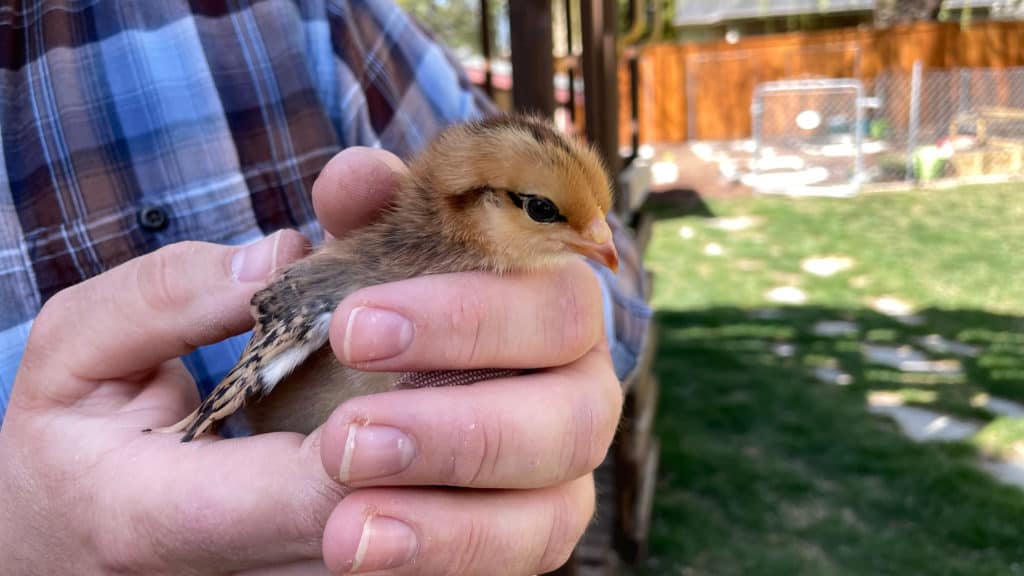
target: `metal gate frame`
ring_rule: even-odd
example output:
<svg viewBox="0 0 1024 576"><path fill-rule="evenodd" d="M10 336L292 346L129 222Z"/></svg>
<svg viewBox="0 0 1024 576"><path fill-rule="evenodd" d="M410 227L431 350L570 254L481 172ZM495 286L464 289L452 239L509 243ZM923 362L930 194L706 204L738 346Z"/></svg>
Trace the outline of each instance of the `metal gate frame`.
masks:
<svg viewBox="0 0 1024 576"><path fill-rule="evenodd" d="M855 149L853 174L847 188L825 187L806 186L788 191L766 190L762 191L798 195L849 196L856 194L865 180L863 149L865 109L871 104L866 100L863 84L859 80L851 78L842 79L823 79L793 80L766 82L757 85L753 94L751 107L754 150L752 172L756 177L760 172L760 163L764 146L763 124L764 102L764 95L781 92L806 92L853 91L855 95L853 136Z"/></svg>

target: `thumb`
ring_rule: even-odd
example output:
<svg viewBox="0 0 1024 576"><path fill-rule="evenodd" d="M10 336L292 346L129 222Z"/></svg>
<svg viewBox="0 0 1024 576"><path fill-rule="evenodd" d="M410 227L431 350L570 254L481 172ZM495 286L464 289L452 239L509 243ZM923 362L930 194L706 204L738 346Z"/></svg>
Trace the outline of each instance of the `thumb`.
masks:
<svg viewBox="0 0 1024 576"><path fill-rule="evenodd" d="M70 376L92 381L126 377L155 367L165 361L190 352L199 346L215 342L242 331L252 324L248 305L253 293L265 285L275 270L300 257L305 251L305 238L297 232L282 231L243 248L196 242L177 243L130 261L94 278L60 292L48 301L34 323L23 361L23 367L45 364L49 371L58 370L57 377L43 379L49 386L58 386ZM67 400L70 390L50 390L56 397Z"/></svg>
<svg viewBox="0 0 1024 576"><path fill-rule="evenodd" d="M397 156L385 150L361 147L350 147L341 151L328 162L314 183L312 189L312 200L318 219L330 235L339 237L374 220L377 216L393 199L400 187L403 179L408 176L408 168Z"/></svg>

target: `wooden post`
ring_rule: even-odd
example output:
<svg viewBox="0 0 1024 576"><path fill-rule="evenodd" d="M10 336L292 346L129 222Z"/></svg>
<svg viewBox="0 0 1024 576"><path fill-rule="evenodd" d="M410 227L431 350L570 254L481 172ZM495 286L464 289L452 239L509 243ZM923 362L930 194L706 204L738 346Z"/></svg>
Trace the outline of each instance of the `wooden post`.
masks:
<svg viewBox="0 0 1024 576"><path fill-rule="evenodd" d="M580 0L583 41L582 68L585 85L585 113L587 137L598 149L605 161L610 174L618 176L621 162L618 149L618 91L616 46L617 0ZM619 194L618 199L620 206L625 199Z"/></svg>
<svg viewBox="0 0 1024 576"><path fill-rule="evenodd" d="M486 94L493 99L494 94L493 87L493 80L491 62L491 54L492 44L489 7L490 3L488 0L480 0L480 39L482 54L484 61L484 87Z"/></svg>
<svg viewBox="0 0 1024 576"><path fill-rule="evenodd" d="M511 57L513 72L513 102L517 110L537 113L549 118L553 115L554 107L552 15L550 0L517 0L509 3L509 13L511 44Z"/></svg>
<svg viewBox="0 0 1024 576"><path fill-rule="evenodd" d="M569 89L568 96L568 108L570 123L575 129L576 123L576 70L576 65L569 65L567 72ZM572 7L573 0L563 0L565 20L566 24L566 43L567 45L566 56L571 58L574 54Z"/></svg>

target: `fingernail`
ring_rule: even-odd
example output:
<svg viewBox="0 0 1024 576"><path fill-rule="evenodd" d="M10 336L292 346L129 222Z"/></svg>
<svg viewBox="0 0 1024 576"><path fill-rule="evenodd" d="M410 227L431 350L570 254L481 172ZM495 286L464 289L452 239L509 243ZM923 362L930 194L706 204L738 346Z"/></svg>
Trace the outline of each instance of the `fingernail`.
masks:
<svg viewBox="0 0 1024 576"><path fill-rule="evenodd" d="M349 425L339 472L339 480L343 483L373 479L396 474L408 467L415 455L416 449L411 439L398 429L386 426L364 425L353 423Z"/></svg>
<svg viewBox="0 0 1024 576"><path fill-rule="evenodd" d="M371 516L365 521L360 539L348 572L350 574L370 572L398 568L410 562L418 552L418 541L415 533L407 524L394 518L379 516Z"/></svg>
<svg viewBox="0 0 1024 576"><path fill-rule="evenodd" d="M233 256L231 263L231 270L233 278L239 282L253 282L262 280L268 277L275 269L279 242L283 234L279 232L239 249Z"/></svg>
<svg viewBox="0 0 1024 576"><path fill-rule="evenodd" d="M413 336L413 324L403 316L393 311L366 307L356 307L349 315L343 342L343 360L354 363L391 358L403 352L411 343Z"/></svg>

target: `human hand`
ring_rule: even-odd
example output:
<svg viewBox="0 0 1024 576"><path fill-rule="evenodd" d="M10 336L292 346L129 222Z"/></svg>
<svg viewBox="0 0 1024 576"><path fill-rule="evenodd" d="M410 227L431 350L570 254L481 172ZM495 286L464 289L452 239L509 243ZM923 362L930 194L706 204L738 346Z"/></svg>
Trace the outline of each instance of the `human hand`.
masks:
<svg viewBox="0 0 1024 576"><path fill-rule="evenodd" d="M544 276L500 280L480 275L426 278L360 291L341 304L332 327L332 344L341 352L348 314L355 305L384 305L410 315L420 329L406 352L364 367L393 370L495 366L561 366L527 376L464 387L404 391L352 400L309 437L280 433L240 439L179 444L176 437L140 434L139 429L176 421L197 403L194 385L176 357L195 346L216 341L247 326L247 298L264 283L272 262L283 263L300 255L301 237L284 232L249 249L247 281L235 282L229 262L238 249L198 244L177 245L136 260L53 297L35 323L0 437L0 487L8 500L0 521L2 555L25 572L226 573L250 570L277 574L324 573L322 556L334 571L393 567L406 561L399 574L526 574L553 568L568 554L592 512L593 488L588 473L605 453L616 423L621 399L600 330L599 296L592 274L582 265ZM355 149L334 159L314 187L314 201L327 229L337 235L368 220L389 198L400 163L384 153ZM386 341L356 325L349 333L349 362ZM523 489L487 491L408 488L432 485ZM343 499L342 461L347 485L360 488ZM391 427L409 438L400 450Z"/></svg>
<svg viewBox="0 0 1024 576"><path fill-rule="evenodd" d="M581 262L566 268L532 275L500 278L485 274L455 274L424 277L360 290L341 302L331 327L331 345L341 361L364 369L388 371L491 368L548 368L540 372L465 386L408 390L357 398L342 405L321 429L324 469L357 490L342 501L328 522L324 536L325 563L334 570L396 568L412 554L412 560L396 571L401 574L534 574L561 566L581 535L593 511L593 482L589 473L603 460L615 431L621 407L621 393L604 338L600 288L590 268ZM346 173L362 157L379 158L393 175L406 169L397 159L381 151L355 149L339 155L329 164L314 188L314 201L321 220L334 236L369 219L366 214L346 217L353 195L361 193L347 183L360 181ZM417 327L412 342L402 351L396 335L366 320L365 308L396 311ZM384 176L370 179L382 183L362 205L382 206L398 182ZM348 323L356 307L364 308L351 328ZM464 490L422 488L439 485L472 488Z"/></svg>

